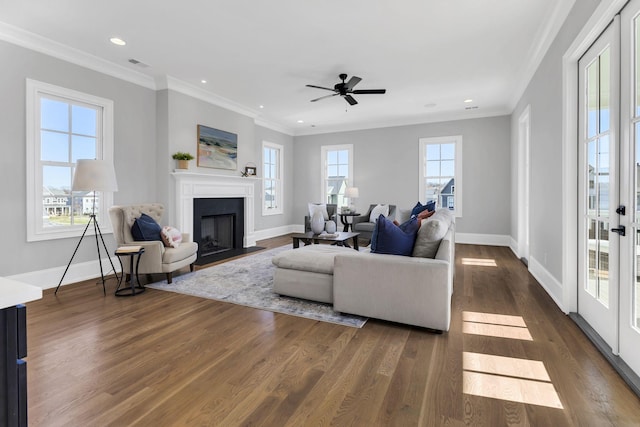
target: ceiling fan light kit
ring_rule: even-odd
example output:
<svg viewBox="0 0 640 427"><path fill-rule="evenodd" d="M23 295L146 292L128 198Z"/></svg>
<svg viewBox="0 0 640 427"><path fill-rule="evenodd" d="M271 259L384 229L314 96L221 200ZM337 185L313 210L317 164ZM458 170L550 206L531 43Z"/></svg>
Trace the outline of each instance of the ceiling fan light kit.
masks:
<svg viewBox="0 0 640 427"><path fill-rule="evenodd" d="M348 82L345 82L347 75L343 73L338 76L343 81L334 85L334 89L315 85L305 85L308 87L326 90L334 92L333 94L327 95L311 100L312 103L320 100L339 95L343 97L348 104L352 105L359 104L351 94L382 94L386 93L386 89L367 89L355 90L353 89L362 79L356 76L351 77Z"/></svg>

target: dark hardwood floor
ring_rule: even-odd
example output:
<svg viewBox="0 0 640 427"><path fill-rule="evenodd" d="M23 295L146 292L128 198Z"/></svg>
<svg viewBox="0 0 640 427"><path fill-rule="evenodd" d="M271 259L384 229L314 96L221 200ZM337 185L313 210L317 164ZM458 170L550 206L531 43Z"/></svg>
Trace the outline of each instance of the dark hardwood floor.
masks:
<svg viewBox="0 0 640 427"><path fill-rule="evenodd" d="M28 391L30 426L234 426L238 425L297 426L341 425L350 426L640 426L640 401L570 319L562 313L507 247L457 245L451 331L441 335L405 325L370 320L361 330L152 289L132 298L115 298L115 281L109 281L107 297L103 297L101 284L91 281L65 286L55 295L47 289L43 299L28 304ZM258 243L269 248L291 243L285 236Z"/></svg>

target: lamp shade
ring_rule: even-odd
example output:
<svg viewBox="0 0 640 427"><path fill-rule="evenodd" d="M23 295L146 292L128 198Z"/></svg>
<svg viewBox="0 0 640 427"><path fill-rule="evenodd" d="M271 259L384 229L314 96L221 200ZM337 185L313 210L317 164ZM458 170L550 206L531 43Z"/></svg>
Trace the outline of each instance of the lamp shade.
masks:
<svg viewBox="0 0 640 427"><path fill-rule="evenodd" d="M104 192L117 191L118 189L114 167L112 163L106 160L84 159L78 159L73 177L72 188L73 191L102 191Z"/></svg>
<svg viewBox="0 0 640 427"><path fill-rule="evenodd" d="M345 197L352 198L358 198L359 196L359 191L357 187L347 187L345 191Z"/></svg>

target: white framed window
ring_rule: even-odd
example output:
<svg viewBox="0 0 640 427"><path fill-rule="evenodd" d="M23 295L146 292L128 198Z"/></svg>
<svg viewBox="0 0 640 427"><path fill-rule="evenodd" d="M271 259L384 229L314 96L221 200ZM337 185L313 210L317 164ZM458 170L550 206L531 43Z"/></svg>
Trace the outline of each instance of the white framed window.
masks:
<svg viewBox="0 0 640 427"><path fill-rule="evenodd" d="M265 215L283 214L283 166L284 146L264 141L262 144L263 160L263 178L262 182L263 188L263 201L262 214Z"/></svg>
<svg viewBox="0 0 640 427"><path fill-rule="evenodd" d="M425 203L435 199L437 207L443 207L452 210L458 218L462 216L462 136L449 136L445 137L419 138L420 150L419 162L420 172L419 199Z"/></svg>
<svg viewBox="0 0 640 427"><path fill-rule="evenodd" d="M339 207L348 205L345 195L346 188L353 185L353 144L346 144L344 145L321 146L321 156L323 164L321 181L322 183L322 202L330 204L335 204Z"/></svg>
<svg viewBox="0 0 640 427"><path fill-rule="evenodd" d="M80 236L88 223L93 206L94 193L70 191L77 159L99 159L113 161L113 101L27 78L26 84L27 224L27 241L33 241ZM103 233L112 231L107 212L113 201L113 192L96 192L95 197L95 213ZM87 233L94 233L91 226Z"/></svg>

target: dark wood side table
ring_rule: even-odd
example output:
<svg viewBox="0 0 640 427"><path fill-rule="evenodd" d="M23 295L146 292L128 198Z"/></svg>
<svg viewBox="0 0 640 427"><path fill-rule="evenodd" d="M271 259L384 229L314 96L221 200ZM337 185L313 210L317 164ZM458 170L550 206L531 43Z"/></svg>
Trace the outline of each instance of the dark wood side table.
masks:
<svg viewBox="0 0 640 427"><path fill-rule="evenodd" d="M344 227L342 231L347 232L349 231L349 226L351 225L352 226L352 224L348 222L348 217L352 217L359 216L362 214L353 212L354 213L340 213L340 220ZM353 231L353 227L350 228L352 228Z"/></svg>
<svg viewBox="0 0 640 427"><path fill-rule="evenodd" d="M115 292L115 296L134 296L145 291L145 287L141 285L138 274L138 268L141 257L145 250L144 247L138 246L121 246L115 251L115 255L118 257L121 267L122 274L119 279L118 286ZM130 262L129 287L126 286L120 289L125 276L124 270L122 262L122 258L127 256L130 257ZM134 270L134 259L137 254L137 259Z"/></svg>

